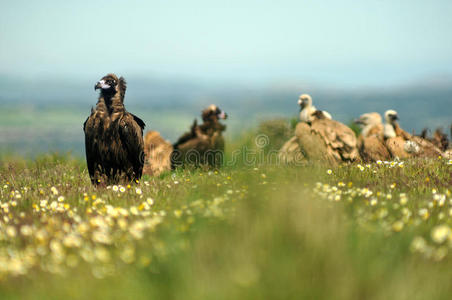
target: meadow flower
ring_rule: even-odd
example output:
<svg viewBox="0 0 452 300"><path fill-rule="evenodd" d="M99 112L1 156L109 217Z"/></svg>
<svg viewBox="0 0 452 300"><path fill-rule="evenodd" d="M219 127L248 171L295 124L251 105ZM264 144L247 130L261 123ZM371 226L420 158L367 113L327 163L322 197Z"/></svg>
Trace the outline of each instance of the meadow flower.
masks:
<svg viewBox="0 0 452 300"><path fill-rule="evenodd" d="M425 251L427 244L424 238L417 236L412 241L410 247L411 251L416 252L421 252L421 253L425 252Z"/></svg>
<svg viewBox="0 0 452 300"><path fill-rule="evenodd" d="M400 198L399 203L402 205L406 205L408 201L408 199L405 193L401 193L399 196Z"/></svg>
<svg viewBox="0 0 452 300"><path fill-rule="evenodd" d="M440 244L444 242L449 236L451 233L449 226L442 224L443 225L439 225L433 228L431 232L431 237L434 242Z"/></svg>
<svg viewBox="0 0 452 300"><path fill-rule="evenodd" d="M132 215L138 215L139 213L137 207L133 206L131 206L129 210Z"/></svg>
<svg viewBox="0 0 452 300"><path fill-rule="evenodd" d="M15 227L11 226L7 226L6 229L6 233L8 237L13 238L17 235L17 232Z"/></svg>
<svg viewBox="0 0 452 300"><path fill-rule="evenodd" d="M100 261L104 263L106 263L110 261L110 254L108 251L108 250L101 246L99 246L94 249L94 254L96 258Z"/></svg>
<svg viewBox="0 0 452 300"><path fill-rule="evenodd" d="M58 203L56 201L52 201L50 205L50 210L51 208L54 212L57 208L58 206Z"/></svg>
<svg viewBox="0 0 452 300"><path fill-rule="evenodd" d="M63 240L63 245L68 248L79 248L82 244L82 239L74 234L70 234L70 235L65 236Z"/></svg>
<svg viewBox="0 0 452 300"><path fill-rule="evenodd" d="M430 214L429 213L428 209L424 208L420 208L418 213L421 218L425 220L428 219Z"/></svg>
<svg viewBox="0 0 452 300"><path fill-rule="evenodd" d="M444 205L446 201L446 195L442 194L434 194L433 199L438 205L440 207L444 206Z"/></svg>
<svg viewBox="0 0 452 300"><path fill-rule="evenodd" d="M154 203L154 200L151 198L147 198L146 201L151 207Z"/></svg>
<svg viewBox="0 0 452 300"><path fill-rule="evenodd" d="M122 250L120 254L120 257L125 263L130 264L134 262L135 258L135 249L132 245L128 245L123 249Z"/></svg>
<svg viewBox="0 0 452 300"><path fill-rule="evenodd" d="M124 193L126 191L125 187L121 186L120 187L119 189L121 193Z"/></svg>
<svg viewBox="0 0 452 300"><path fill-rule="evenodd" d="M113 185L112 189L114 192L118 192L119 191L119 187L117 185Z"/></svg>
<svg viewBox="0 0 452 300"><path fill-rule="evenodd" d="M32 227L28 225L23 225L22 227L21 225L20 231L21 235L26 236L30 236L32 233Z"/></svg>
<svg viewBox="0 0 452 300"><path fill-rule="evenodd" d="M396 232L400 232L403 228L404 227L404 223L401 221L395 221L397 222L393 223L392 228L392 230Z"/></svg>
<svg viewBox="0 0 452 300"><path fill-rule="evenodd" d="M141 195L142 194L142 190L140 188L136 188L135 190L136 194Z"/></svg>
<svg viewBox="0 0 452 300"><path fill-rule="evenodd" d="M56 187L52 186L51 189L51 193L54 195L58 195L59 193Z"/></svg>
<svg viewBox="0 0 452 300"><path fill-rule="evenodd" d="M182 211L180 210L176 210L175 209L174 214L177 218L180 218L182 215Z"/></svg>
<svg viewBox="0 0 452 300"><path fill-rule="evenodd" d="M97 230L93 232L92 236L92 240L97 243L106 244L110 244L112 243L112 239L110 235L106 230L102 229L101 230Z"/></svg>

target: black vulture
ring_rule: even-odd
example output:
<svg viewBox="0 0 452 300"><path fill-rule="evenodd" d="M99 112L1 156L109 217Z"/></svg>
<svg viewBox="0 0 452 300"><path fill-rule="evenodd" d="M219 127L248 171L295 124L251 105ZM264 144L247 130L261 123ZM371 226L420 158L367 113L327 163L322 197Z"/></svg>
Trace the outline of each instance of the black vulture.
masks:
<svg viewBox="0 0 452 300"><path fill-rule="evenodd" d="M145 124L140 118L126 111L123 102L126 89L126 80L122 77L118 78L115 74L108 74L95 84L95 90L101 89L98 100L95 108L92 108L90 115L84 123L85 143L86 156L88 169L91 180L94 185L99 185L114 184L120 182L126 182L137 181L141 178L144 160L144 154L143 131Z"/></svg>
<svg viewBox="0 0 452 300"><path fill-rule="evenodd" d="M215 105L211 105L202 111L203 124L199 125L195 119L190 131L181 136L177 142L173 146L174 150L171 156L171 165L173 169L186 164L195 166L204 165L218 167L222 165L224 153L224 140L222 133L227 127L218 120L227 118L227 114Z"/></svg>

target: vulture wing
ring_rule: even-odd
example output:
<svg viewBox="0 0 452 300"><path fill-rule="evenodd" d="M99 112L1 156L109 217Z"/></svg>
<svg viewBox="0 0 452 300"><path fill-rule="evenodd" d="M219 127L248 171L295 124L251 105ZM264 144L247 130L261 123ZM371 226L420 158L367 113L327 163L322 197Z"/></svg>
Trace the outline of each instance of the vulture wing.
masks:
<svg viewBox="0 0 452 300"><path fill-rule="evenodd" d="M278 156L281 162L284 163L290 164L295 163L300 163L305 158L298 142L298 137L294 136L283 145L278 154Z"/></svg>
<svg viewBox="0 0 452 300"><path fill-rule="evenodd" d="M405 143L406 143L405 139L401 136L396 136L398 137L390 138L386 139L385 144L390 153L391 153L392 157L402 159L411 157L411 155L405 151Z"/></svg>
<svg viewBox="0 0 452 300"><path fill-rule="evenodd" d="M355 161L359 159L359 154L357 148L357 142L356 137L353 131L349 128L343 124L334 120L326 119L319 120L313 121L311 126L312 130L322 137L326 145L332 148L334 152L336 152L340 155L340 159L344 161Z"/></svg>
<svg viewBox="0 0 452 300"><path fill-rule="evenodd" d="M98 148L96 144L96 141L93 128L93 114L91 114L86 120L83 125L83 129L85 134L85 149L88 171L91 179L93 179L95 170L99 157Z"/></svg>
<svg viewBox="0 0 452 300"><path fill-rule="evenodd" d="M416 136L413 136L411 140L419 145L420 149L420 152L416 155L422 157L436 158L440 156L443 156L443 152L436 146L427 140Z"/></svg>
<svg viewBox="0 0 452 300"><path fill-rule="evenodd" d="M126 112L123 116L120 121L119 131L119 135L122 143L124 147L127 151L127 155L128 161L132 164L133 170L135 174L135 179L140 179L142 174L143 167L144 161L144 150L143 131L145 124L142 120L132 114Z"/></svg>
<svg viewBox="0 0 452 300"><path fill-rule="evenodd" d="M197 134L196 133L197 124L197 120L195 119L191 127L191 128L190 132L187 132L180 137L177 142L173 145L174 149L176 149L181 145L185 143L191 139L193 139L195 138Z"/></svg>
<svg viewBox="0 0 452 300"><path fill-rule="evenodd" d="M133 114L130 113L130 116L131 114L133 118L136 123L140 126L142 132L142 134L145 127L145 124L143 120L142 120L138 117Z"/></svg>
<svg viewBox="0 0 452 300"><path fill-rule="evenodd" d="M379 160L384 161L390 160L391 156L388 150L379 137L373 135L363 138L361 136L359 143L359 151L362 159L366 162L375 162Z"/></svg>
<svg viewBox="0 0 452 300"><path fill-rule="evenodd" d="M320 131L314 130L307 124L301 121L296 127L295 134L298 140L301 150L306 156L310 160L326 162L334 165L341 161L341 157L331 146L327 144L327 141Z"/></svg>

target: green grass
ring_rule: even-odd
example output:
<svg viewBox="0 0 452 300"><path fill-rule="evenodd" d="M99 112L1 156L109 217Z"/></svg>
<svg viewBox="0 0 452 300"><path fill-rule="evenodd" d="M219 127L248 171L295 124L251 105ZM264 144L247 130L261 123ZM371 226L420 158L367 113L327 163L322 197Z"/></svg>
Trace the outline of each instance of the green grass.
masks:
<svg viewBox="0 0 452 300"><path fill-rule="evenodd" d="M452 237L450 233L452 201L450 190L452 183L452 164L444 159L422 160L364 165L342 165L336 168L318 165L295 167L262 164L247 166L243 163L217 171L201 170L181 170L154 178L145 178L137 185L98 189L91 187L84 161L67 155L45 155L32 160L3 156L0 169L0 299L323 299L451 299L452 261L451 257ZM249 138L245 136L240 142L229 143L228 151Z"/></svg>

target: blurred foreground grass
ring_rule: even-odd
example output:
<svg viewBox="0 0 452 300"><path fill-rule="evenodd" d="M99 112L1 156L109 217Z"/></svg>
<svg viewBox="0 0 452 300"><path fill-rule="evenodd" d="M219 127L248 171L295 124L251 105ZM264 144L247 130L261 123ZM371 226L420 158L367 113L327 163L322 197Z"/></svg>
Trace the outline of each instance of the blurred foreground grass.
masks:
<svg viewBox="0 0 452 300"><path fill-rule="evenodd" d="M227 167L219 171L197 170L183 170L156 178L145 178L137 185L95 189L90 184L84 161L68 156L46 155L32 161L18 158L1 159L0 173L0 299L268 299L451 299L452 255L452 199L450 191L452 183L452 162L442 159L427 161L384 162L368 165L344 165L333 169L317 165L294 167L263 165Z"/></svg>

